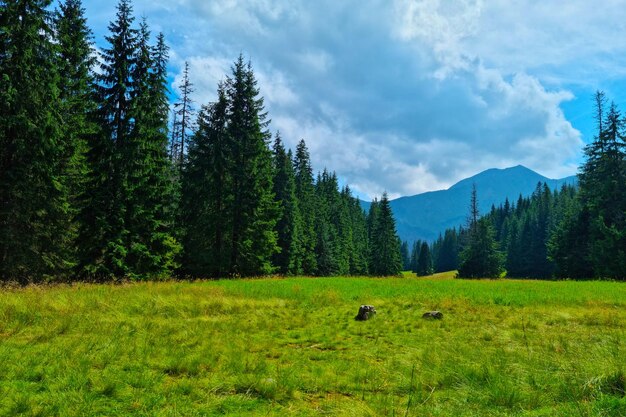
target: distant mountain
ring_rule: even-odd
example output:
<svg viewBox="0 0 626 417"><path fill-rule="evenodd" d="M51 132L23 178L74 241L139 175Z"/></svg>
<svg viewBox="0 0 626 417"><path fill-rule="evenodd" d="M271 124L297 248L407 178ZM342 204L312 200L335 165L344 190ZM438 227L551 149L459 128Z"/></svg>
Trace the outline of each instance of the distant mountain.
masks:
<svg viewBox="0 0 626 417"><path fill-rule="evenodd" d="M489 212L492 205L498 206L508 198L511 203L515 203L520 194L525 197L532 194L538 183L546 183L553 190L560 187L564 184L577 184L577 176L572 176L556 180L545 177L523 166L519 165L514 167L503 169L490 169L459 182L445 190L424 193L408 197L401 197L390 202L396 219L398 234L402 240L413 241L419 239L431 241L437 238L439 234L449 228L464 224L467 216L470 199L472 184L476 184L480 210L481 214ZM362 206L365 210L369 210L370 202L361 201Z"/></svg>

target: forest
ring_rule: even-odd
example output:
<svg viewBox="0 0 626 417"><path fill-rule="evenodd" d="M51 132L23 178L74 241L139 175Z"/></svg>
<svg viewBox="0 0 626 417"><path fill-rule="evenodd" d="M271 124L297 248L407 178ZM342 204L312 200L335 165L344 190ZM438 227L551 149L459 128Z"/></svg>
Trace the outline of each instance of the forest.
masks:
<svg viewBox="0 0 626 417"><path fill-rule="evenodd" d="M403 263L421 275L458 269L462 277L500 277L506 270L506 277L529 278L609 279L626 280L626 120L614 102L609 103L604 92L598 91L593 99L597 133L593 140L585 149L585 162L579 167L578 187L564 186L559 190L550 190L546 184L539 183L531 197L520 197L516 203L505 202L479 218L476 206L477 190L474 190L467 225L458 229L449 229L434 242L431 249L434 264L419 262L418 241L410 255L407 243L403 244Z"/></svg>
<svg viewBox="0 0 626 417"><path fill-rule="evenodd" d="M130 0L120 0L102 49L98 52L80 0L65 0L53 11L50 0L17 0L0 3L0 280L24 283L45 282L139 280L173 277L206 278L272 275L397 275L404 269L423 275L458 269L460 277L606 278L626 279L626 123L617 106L598 91L593 104L598 133L585 150L585 160L579 170L579 186L552 190L540 183L532 196L506 202L481 216L476 207L481 191L474 189L466 225L446 231L434 242L400 242L386 192L365 213L348 185L342 187L335 173L324 169L315 174L305 140L300 140L295 150L287 149L279 132L270 131L270 122L251 62L240 54L218 87L216 102L201 103L197 112L192 100L193 84L186 65L176 102L171 104L168 83L168 45L162 32L154 37L145 18L136 22Z"/></svg>
<svg viewBox="0 0 626 417"><path fill-rule="evenodd" d="M235 277L273 274L340 275L397 275L401 270L399 244L386 194L366 215L347 185L341 188L336 175L325 169L315 176L306 144L302 139L294 152L285 148L279 133L272 134L251 63L239 55L219 86L217 102L202 104L196 115L191 97L194 88L186 67L179 100L173 106L172 124L168 96L168 46L162 33L153 38L146 19L136 23L130 0L120 0L101 54L97 54L81 0L67 0L51 11L49 0L20 0L0 3L0 75L0 277L6 281L29 282L85 280L98 282L122 279L157 279L167 277Z"/></svg>

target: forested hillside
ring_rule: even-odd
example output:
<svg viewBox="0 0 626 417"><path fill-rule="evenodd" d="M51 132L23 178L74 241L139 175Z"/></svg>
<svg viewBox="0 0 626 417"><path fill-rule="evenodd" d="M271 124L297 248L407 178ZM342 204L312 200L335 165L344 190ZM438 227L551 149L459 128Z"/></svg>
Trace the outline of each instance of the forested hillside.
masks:
<svg viewBox="0 0 626 417"><path fill-rule="evenodd" d="M608 104L604 92L599 92L595 95L594 106L597 133L593 141L585 149L586 160L580 167L578 188L566 185L558 190L552 190L544 183L539 183L531 198L519 198L515 204L507 201L498 208L494 207L480 221L493 231L494 238L497 243L493 250L501 254L504 268L510 277L548 278L553 277L580 279L605 278L624 280L626 275L626 121L614 103ZM462 253L465 247L473 242L470 236L471 224L465 228L448 230L433 243L435 271L456 269L463 265Z"/></svg>
<svg viewBox="0 0 626 417"><path fill-rule="evenodd" d="M240 55L219 87L217 102L201 104L196 114L192 100L193 84L186 66L178 100L172 107L168 99L168 45L162 33L153 37L146 19L136 22L130 0L121 0L100 53L95 53L94 40L80 0L65 0L53 11L50 0L0 1L0 267L0 280L26 282L85 280L150 279L179 275L185 277L230 277L268 274L347 275L394 275L400 272L399 240L385 194L367 216L347 186L340 189L336 174L325 170L315 176L304 139L294 152L285 148L279 133L273 135L251 63Z"/></svg>

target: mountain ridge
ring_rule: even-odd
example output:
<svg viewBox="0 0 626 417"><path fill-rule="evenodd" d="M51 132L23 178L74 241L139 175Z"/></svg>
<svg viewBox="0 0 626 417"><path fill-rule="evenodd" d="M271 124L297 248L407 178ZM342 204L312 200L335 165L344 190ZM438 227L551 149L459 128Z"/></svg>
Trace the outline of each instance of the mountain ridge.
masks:
<svg viewBox="0 0 626 417"><path fill-rule="evenodd" d="M511 203L515 203L520 195L524 197L531 195L538 183L546 183L551 190L558 188L565 184L576 184L578 179L575 175L559 179L550 179L522 165L502 169L496 168L488 169L477 174L459 181L447 189L427 192L410 196L404 196L389 201L395 217L398 234L403 241L414 241L418 239L432 241L447 228L457 227L465 223L471 194L472 185L476 184L480 212L485 213L489 211L492 205L501 205L508 198ZM371 203L361 200L361 206L367 211Z"/></svg>

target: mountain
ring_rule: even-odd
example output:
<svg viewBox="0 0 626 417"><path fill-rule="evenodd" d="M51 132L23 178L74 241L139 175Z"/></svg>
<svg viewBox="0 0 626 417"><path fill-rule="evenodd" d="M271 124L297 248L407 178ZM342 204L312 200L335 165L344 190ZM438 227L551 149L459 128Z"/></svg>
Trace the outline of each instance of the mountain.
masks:
<svg viewBox="0 0 626 417"><path fill-rule="evenodd" d="M396 220L398 233L401 239L411 242L418 239L431 241L448 228L464 225L467 216L470 199L472 184L476 185L479 204L479 209L482 214L489 212L492 205L501 205L507 197L511 203L515 203L520 194L525 197L532 194L538 183L546 183L553 190L565 184L577 184L577 176L572 176L556 180L545 177L523 166L519 165L514 167L503 169L489 169L457 183L446 190L429 192L407 197L401 197L390 201ZM371 203L362 201L362 207L367 211Z"/></svg>

